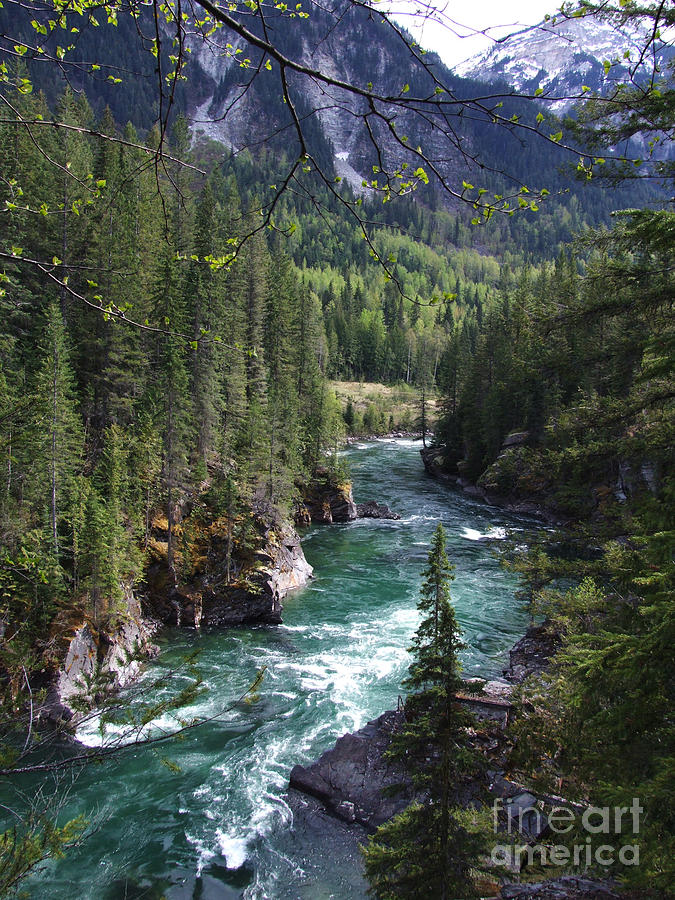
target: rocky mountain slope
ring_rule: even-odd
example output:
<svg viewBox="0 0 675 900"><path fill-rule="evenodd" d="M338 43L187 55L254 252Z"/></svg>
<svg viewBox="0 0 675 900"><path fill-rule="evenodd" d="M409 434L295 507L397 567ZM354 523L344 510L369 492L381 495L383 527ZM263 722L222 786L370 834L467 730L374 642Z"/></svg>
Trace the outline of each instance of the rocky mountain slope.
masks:
<svg viewBox="0 0 675 900"><path fill-rule="evenodd" d="M396 97L407 94L424 97L434 94L433 74L445 82L452 77L447 69L433 53L424 57L424 64L398 33L362 8L335 0L325 6L313 5L307 18L296 18L292 21L275 9L265 12L267 38L288 58L310 70L319 71L340 82L375 91L381 96ZM289 104L284 101L282 81L277 63L262 64L265 55L232 32L222 28L208 43L197 37L192 42L190 85L199 84L199 93L193 91L190 98L193 135L209 137L235 151L259 146L262 141L288 151L297 141ZM317 78L288 70L288 91L305 133L308 151L318 162L328 166L357 193L364 193L363 180L372 181L375 163L383 169L407 157L411 165L416 157L397 142L382 115L387 106L379 104L367 121L368 100ZM394 110L396 131L433 158L443 158L443 171L449 175L458 168L461 156L454 147L451 153L438 130L426 127L413 114ZM468 129L465 139L468 150L477 146ZM378 159L370 134L379 143L383 158ZM245 24L255 31L255 18Z"/></svg>
<svg viewBox="0 0 675 900"><path fill-rule="evenodd" d="M577 99L589 92L607 92L627 78L630 65L639 61L648 36L646 31L629 26L619 28L595 18L554 18L524 29L496 43L487 51L472 57L454 68L455 73L463 77L480 79L492 83L503 82L520 93L531 94L542 88L544 97L550 99L552 108L558 113L569 110ZM641 68L646 77L652 59L646 58ZM661 44L659 56L665 52Z"/></svg>

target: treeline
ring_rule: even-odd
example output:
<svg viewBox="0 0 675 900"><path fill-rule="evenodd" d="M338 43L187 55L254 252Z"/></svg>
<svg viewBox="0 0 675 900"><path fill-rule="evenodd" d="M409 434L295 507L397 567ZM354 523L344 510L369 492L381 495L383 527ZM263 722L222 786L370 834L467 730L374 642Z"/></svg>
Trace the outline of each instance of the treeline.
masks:
<svg viewBox="0 0 675 900"><path fill-rule="evenodd" d="M547 674L522 689L517 743L509 766L541 789L600 807L627 806L637 797L643 813L638 831L622 824L612 840L638 846L639 864L618 864L611 869L644 896L670 896L673 882L673 824L671 776L675 741L672 722L675 567L674 469L675 336L672 254L675 214L641 209L620 217L612 231L590 234L581 248L588 261L583 267L572 251L533 278L525 273L487 306L477 332L458 326L440 367L445 387L444 412L435 436L447 467L505 498L534 501L568 522L568 528L513 551L509 564L523 577L523 592L534 614L546 616L561 648Z"/></svg>
<svg viewBox="0 0 675 900"><path fill-rule="evenodd" d="M4 646L27 666L48 640L48 627L59 610L73 604L99 624L124 613L124 585L142 572L153 515L165 515L168 570L176 577L175 513L187 497L207 490L210 506L233 517L247 515L257 504L287 510L299 479L308 476L338 438L343 424L334 397L325 384L326 346L318 297L300 283L289 259L269 245L259 217L243 213L233 177L204 176L177 160L190 160L186 123L178 119L160 157L138 150L134 127L119 128L108 109L96 123L85 98L66 90L59 100L58 120L73 127L43 130L37 143L29 127L3 124L0 137L3 246L11 248L5 260L0 325L0 446L3 474L0 496L0 611L4 629L17 635ZM19 95L20 111L28 120L52 119L43 96ZM110 141L81 132L94 126ZM160 135L151 133L148 145L159 146Z"/></svg>
<svg viewBox="0 0 675 900"><path fill-rule="evenodd" d="M668 467L667 439L672 387L669 359L673 344L672 314L673 288L666 260L672 213L643 211L625 215L612 231L591 233L550 265L534 273L526 270L511 275L483 308L475 328L465 321L456 327L438 368L446 400L437 440L445 447L447 465L475 481L495 462L501 493L526 490L524 471L529 461L548 454L547 485L561 509L576 517L591 513L593 501L588 488L603 484L615 489L640 480L636 474L646 465L665 477ZM510 432L526 432L519 452L521 473L511 455L498 461L504 440ZM530 492L543 489L544 482L532 482Z"/></svg>

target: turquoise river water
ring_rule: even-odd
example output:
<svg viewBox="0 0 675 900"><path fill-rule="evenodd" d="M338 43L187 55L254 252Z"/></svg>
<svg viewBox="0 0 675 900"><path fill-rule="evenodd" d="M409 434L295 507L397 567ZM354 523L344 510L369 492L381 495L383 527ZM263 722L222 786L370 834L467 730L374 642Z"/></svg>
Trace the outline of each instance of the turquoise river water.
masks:
<svg viewBox="0 0 675 900"><path fill-rule="evenodd" d="M465 635L464 674L499 675L512 645L527 627L527 614L513 598L514 581L501 569L494 553L500 539L525 526L524 522L440 485L424 474L417 443L403 440L354 445L347 451L357 502L376 498L401 514L401 521L360 520L347 524L311 527L302 538L306 556L316 570L313 582L285 598L283 625L243 628L220 632L170 631L162 635L160 659L149 667L148 679L162 667L174 667L188 651L201 650L199 665L208 690L185 715L210 715L243 692L261 666L268 666L258 700L200 728L162 752L181 767L173 774L149 748L127 750L112 762L87 768L75 782L64 814L86 813L92 833L81 845L30 882L30 895L51 900L144 898L244 900L361 900L365 895L358 852L327 837L296 829L285 797L290 769L296 763L308 763L330 747L341 734L358 728L396 703L409 662L407 649L417 624L416 597L431 535L439 519L447 529L449 554L457 569L451 593ZM89 744L96 739L91 729L80 736Z"/></svg>

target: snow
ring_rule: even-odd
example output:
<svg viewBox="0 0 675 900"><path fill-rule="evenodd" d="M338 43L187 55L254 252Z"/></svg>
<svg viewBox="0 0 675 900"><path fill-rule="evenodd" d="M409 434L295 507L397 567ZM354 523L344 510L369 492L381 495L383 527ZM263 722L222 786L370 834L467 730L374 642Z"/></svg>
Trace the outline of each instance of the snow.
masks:
<svg viewBox="0 0 675 900"><path fill-rule="evenodd" d="M605 80L602 67L605 60L622 59L627 49L635 59L647 36L644 30L623 28L619 30L610 25L591 18L552 20L516 33L494 46L487 52L471 58L455 67L456 74L489 81L504 80L517 90L532 89L532 81L539 76L536 87L540 87L546 92L555 82L558 93L558 108L569 106L571 102L565 95L581 93L582 76L588 76L595 68L600 79L609 81L617 79L613 70Z"/></svg>

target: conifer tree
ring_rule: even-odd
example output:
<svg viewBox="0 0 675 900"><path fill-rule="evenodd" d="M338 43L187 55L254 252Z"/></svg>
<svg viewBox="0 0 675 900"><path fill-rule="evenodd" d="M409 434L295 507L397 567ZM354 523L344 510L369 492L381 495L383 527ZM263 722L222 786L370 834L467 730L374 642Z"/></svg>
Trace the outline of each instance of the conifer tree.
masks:
<svg viewBox="0 0 675 900"><path fill-rule="evenodd" d="M163 438L163 482L165 490L167 521L167 562L171 576L175 581L176 573L173 533L175 516L174 509L177 488L186 472L187 460L187 450L190 444L190 402L185 340L181 337L186 323L185 311L175 261L168 246L156 282L155 311L156 317L166 325L166 332L159 335L157 347L156 394L155 400L161 411Z"/></svg>
<svg viewBox="0 0 675 900"><path fill-rule="evenodd" d="M35 423L39 437L37 459L41 472L34 485L43 499L43 507L47 515L53 552L57 559L61 548L61 526L72 538L72 505L75 479L81 465L83 449L83 434L76 403L74 380L65 330L60 308L53 299L48 309L43 363L37 378L36 393L43 420Z"/></svg>
<svg viewBox="0 0 675 900"><path fill-rule="evenodd" d="M364 850L366 870L373 894L381 900L403 897L423 899L433 897L439 900L463 900L474 894L470 873L473 863L483 848L483 839L466 828L453 808L452 793L463 777L477 765L475 753L469 749L466 731L472 718L454 697L462 686L458 654L462 647L459 628L450 600L449 584L454 576L446 553L444 528L439 522L433 537L418 604L422 618L411 647L413 658L404 686L415 691L406 699L404 727L392 743L391 754L402 761L411 772L423 799L380 827Z"/></svg>
<svg viewBox="0 0 675 900"><path fill-rule="evenodd" d="M143 268L153 269L142 257L142 234L153 228L153 216L141 216L141 184L138 151L126 146L115 146L115 153L99 157L107 165L97 173L97 178L105 183L99 203L100 237L99 259L102 270L98 291L105 307L110 306L138 322L144 322L149 316L148 291L143 288ZM100 396L101 424L105 426L112 423L127 426L134 420L147 378L148 356L141 331L114 318L107 320L99 314L102 348ZM138 138L133 128L127 127L123 134L124 140L135 143Z"/></svg>
<svg viewBox="0 0 675 900"><path fill-rule="evenodd" d="M191 307L193 341L191 352L191 389L194 400L197 440L196 452L205 474L207 455L214 449L217 429L222 413L223 340L225 325L224 304L225 274L208 265L206 258L216 255L221 251L221 237L218 231L218 211L211 186L207 182L200 196L196 211L194 248L197 259L193 259L185 281L186 304ZM225 335L229 344L231 335Z"/></svg>
<svg viewBox="0 0 675 900"><path fill-rule="evenodd" d="M62 277L69 275L68 264L80 257L84 243L87 239L85 218L81 215L91 197L92 154L86 138L77 132L66 129L58 129L55 139L54 153L57 167L51 200L54 210L58 210L58 214L46 220L53 225L52 246L54 255L61 260ZM58 103L56 114L60 121L73 126L90 126L91 109L83 95L77 99L70 87L66 87ZM65 285L60 289L60 300L62 315L67 320L70 303L69 294Z"/></svg>

